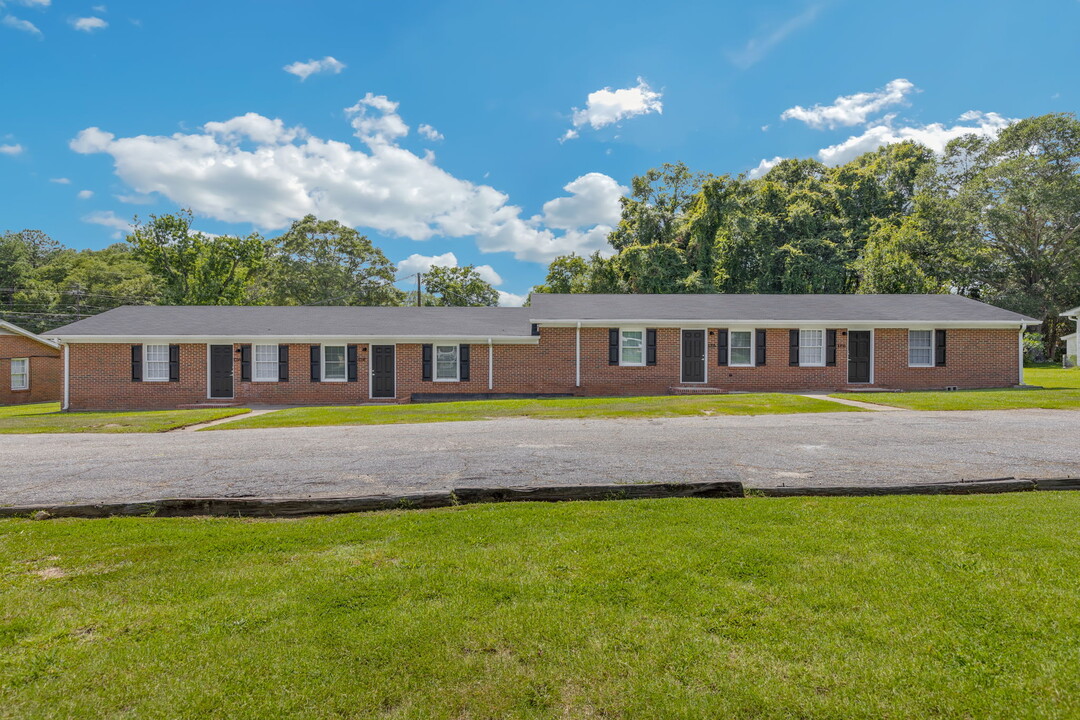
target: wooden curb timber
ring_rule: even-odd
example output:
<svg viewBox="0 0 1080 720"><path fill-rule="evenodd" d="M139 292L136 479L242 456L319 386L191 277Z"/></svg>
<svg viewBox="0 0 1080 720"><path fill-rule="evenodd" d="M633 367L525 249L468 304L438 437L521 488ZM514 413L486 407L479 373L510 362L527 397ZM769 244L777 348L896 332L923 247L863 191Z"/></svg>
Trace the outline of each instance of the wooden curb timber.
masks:
<svg viewBox="0 0 1080 720"><path fill-rule="evenodd" d="M29 517L44 519L55 517L82 518L131 517L182 517L203 516L279 518L398 509L425 509L471 504L522 501L545 502L663 498L737 498L755 495L770 497L841 496L856 497L898 495L960 495L1036 491L1080 490L1080 478L1002 478L995 479L899 486L868 487L862 486L744 488L741 482L733 481L533 487L458 488L447 492L415 493L328 498L171 498L132 502L55 505L0 506L0 518Z"/></svg>

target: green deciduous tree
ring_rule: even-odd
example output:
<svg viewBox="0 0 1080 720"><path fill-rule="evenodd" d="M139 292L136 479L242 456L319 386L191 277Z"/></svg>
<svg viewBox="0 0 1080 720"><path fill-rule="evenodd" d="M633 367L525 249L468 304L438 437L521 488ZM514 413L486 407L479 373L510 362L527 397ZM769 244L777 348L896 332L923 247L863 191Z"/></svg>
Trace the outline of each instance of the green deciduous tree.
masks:
<svg viewBox="0 0 1080 720"><path fill-rule="evenodd" d="M432 298L429 302L438 306L497 306L500 294L490 284L482 279L473 265L457 267L446 267L432 266L423 276L424 290Z"/></svg>

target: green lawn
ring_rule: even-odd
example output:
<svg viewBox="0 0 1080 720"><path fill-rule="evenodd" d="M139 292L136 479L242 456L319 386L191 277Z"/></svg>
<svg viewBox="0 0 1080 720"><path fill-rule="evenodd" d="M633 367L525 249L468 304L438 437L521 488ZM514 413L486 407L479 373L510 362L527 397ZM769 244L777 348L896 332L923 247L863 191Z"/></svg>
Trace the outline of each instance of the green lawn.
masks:
<svg viewBox="0 0 1080 720"><path fill-rule="evenodd" d="M0 434L29 433L80 433L85 432L104 433L159 432L248 412L246 409L232 408L130 412L60 412L60 403L43 403L38 404L0 407Z"/></svg>
<svg viewBox="0 0 1080 720"><path fill-rule="evenodd" d="M459 718L1060 718L1080 716L1080 523L1080 494L1039 492L996 496L625 501L601 503L507 504L272 521L221 519L4 520L0 528L0 717Z"/></svg>
<svg viewBox="0 0 1080 720"><path fill-rule="evenodd" d="M291 408L228 423L208 429L236 429L304 426L391 424L481 420L509 417L526 417L547 419L632 417L639 418L711 415L745 415L823 412L844 412L858 409L824 400L784 394L736 394L732 395L598 398L565 398L475 401L378 406L347 406Z"/></svg>
<svg viewBox="0 0 1080 720"><path fill-rule="evenodd" d="M1025 384L1040 386L1045 389L1005 389L944 392L936 391L918 391L899 393L878 393L866 392L836 394L832 396L916 410L989 410L1031 408L1058 409L1080 409L1080 369L1063 369L1059 366L1038 366L1025 368Z"/></svg>

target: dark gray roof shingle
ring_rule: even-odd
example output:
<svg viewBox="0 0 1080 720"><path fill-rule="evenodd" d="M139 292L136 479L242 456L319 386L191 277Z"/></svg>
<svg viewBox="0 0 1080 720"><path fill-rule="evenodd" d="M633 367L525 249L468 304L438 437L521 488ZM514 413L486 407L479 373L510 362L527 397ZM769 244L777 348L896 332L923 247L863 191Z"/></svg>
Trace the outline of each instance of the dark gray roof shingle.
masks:
<svg viewBox="0 0 1080 720"><path fill-rule="evenodd" d="M1038 322L1020 314L957 295L876 295L842 294L794 295L768 294L740 295L708 294L661 295L533 294L530 317L533 321L556 320L650 320L824 322L878 321L885 322Z"/></svg>

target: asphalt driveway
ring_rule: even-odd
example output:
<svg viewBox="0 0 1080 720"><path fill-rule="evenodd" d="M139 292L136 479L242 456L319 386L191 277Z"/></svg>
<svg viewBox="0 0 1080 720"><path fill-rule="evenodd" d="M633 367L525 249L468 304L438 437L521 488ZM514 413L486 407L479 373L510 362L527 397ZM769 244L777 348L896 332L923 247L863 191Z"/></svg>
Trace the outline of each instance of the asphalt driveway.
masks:
<svg viewBox="0 0 1080 720"><path fill-rule="evenodd" d="M736 479L752 486L913 483L966 478L1080 475L1080 450L1076 443L1080 411L1015 410L982 412L896 412L621 420L537 420L523 419L433 424L132 434L0 435L0 502L4 505L128 500L183 496L336 496L473 486Z"/></svg>

